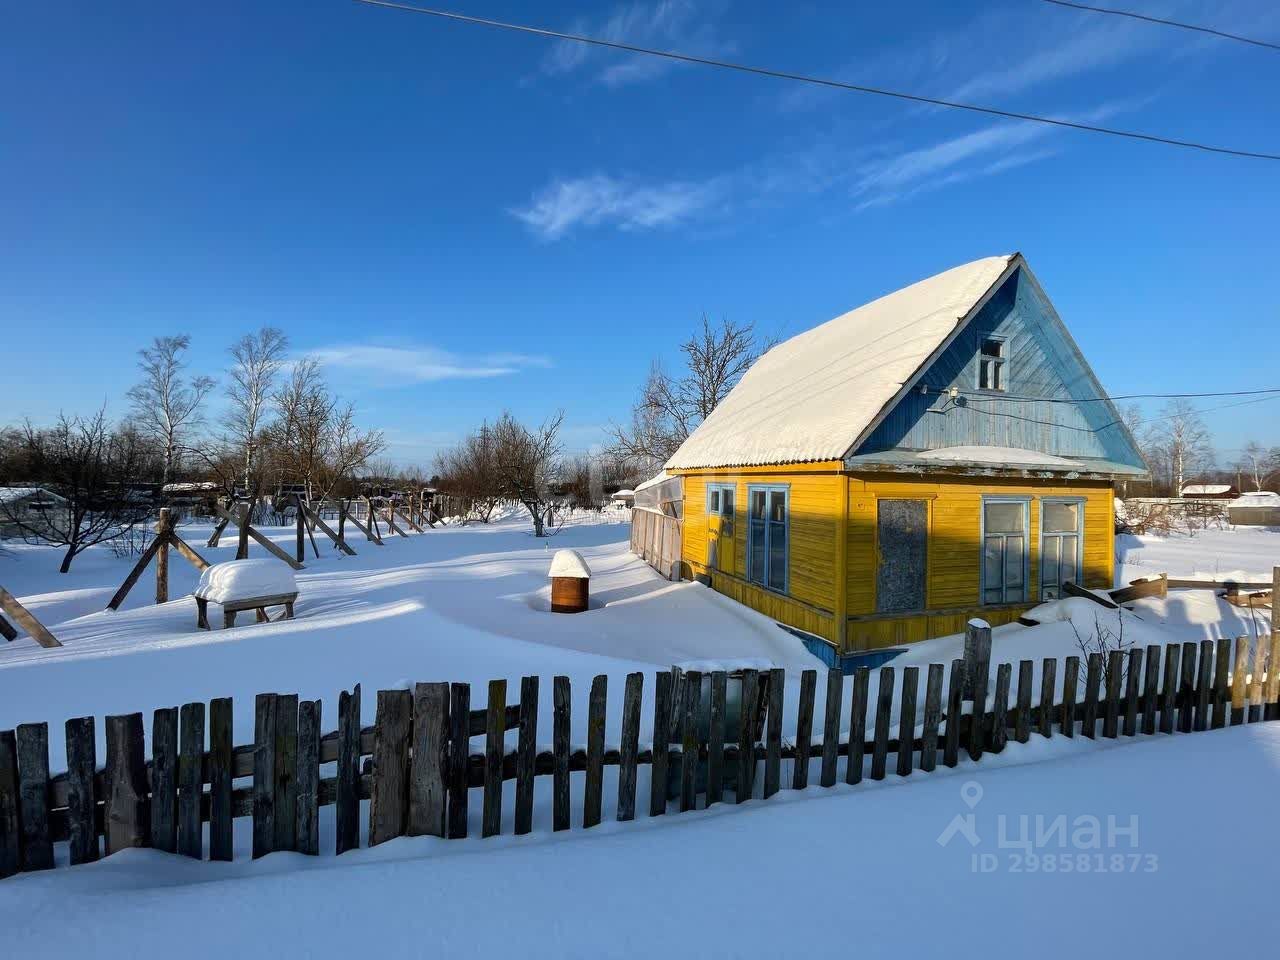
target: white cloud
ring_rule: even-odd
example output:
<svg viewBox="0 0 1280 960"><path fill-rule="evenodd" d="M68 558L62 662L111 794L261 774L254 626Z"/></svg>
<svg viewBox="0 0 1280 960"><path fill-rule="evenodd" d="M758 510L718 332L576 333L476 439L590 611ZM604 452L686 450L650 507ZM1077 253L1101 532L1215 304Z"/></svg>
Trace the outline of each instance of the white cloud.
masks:
<svg viewBox="0 0 1280 960"><path fill-rule="evenodd" d="M569 27L567 32L648 47L665 48L708 55L722 54L733 49L732 44L720 39L707 19L721 13L723 2L697 4L689 0L659 0L655 2L635 2L614 8L606 17L596 19L580 18ZM679 66L678 62L640 54L626 54L571 41L560 41L542 61L542 72L548 75L562 75L581 70L591 70L598 82L614 87L651 79Z"/></svg>
<svg viewBox="0 0 1280 960"><path fill-rule="evenodd" d="M718 191L716 181L674 181L646 184L599 174L573 179L557 179L534 194L528 205L509 211L543 239L558 239L575 227L610 225L623 230L633 230L668 226L688 219L712 203Z"/></svg>
<svg viewBox="0 0 1280 960"><path fill-rule="evenodd" d="M359 373L376 374L385 381L399 383L422 383L452 379L490 378L512 375L531 367L547 367L551 361L544 356L503 353L468 356L426 347L407 347L360 344L336 344L309 351L309 355L325 366Z"/></svg>

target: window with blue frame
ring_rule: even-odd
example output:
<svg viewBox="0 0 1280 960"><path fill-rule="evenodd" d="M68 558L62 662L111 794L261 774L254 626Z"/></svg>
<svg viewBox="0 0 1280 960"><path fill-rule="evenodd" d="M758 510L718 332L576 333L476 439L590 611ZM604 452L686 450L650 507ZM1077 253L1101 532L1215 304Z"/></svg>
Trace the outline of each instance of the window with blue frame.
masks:
<svg viewBox="0 0 1280 960"><path fill-rule="evenodd" d="M748 490L749 523L747 572L749 581L780 592L786 592L789 551L789 488L784 485L749 485Z"/></svg>

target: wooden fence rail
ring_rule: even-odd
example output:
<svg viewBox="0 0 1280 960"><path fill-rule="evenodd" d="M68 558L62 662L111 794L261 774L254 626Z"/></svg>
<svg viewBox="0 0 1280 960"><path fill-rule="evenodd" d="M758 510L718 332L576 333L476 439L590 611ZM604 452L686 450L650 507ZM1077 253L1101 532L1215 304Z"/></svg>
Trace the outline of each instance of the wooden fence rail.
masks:
<svg viewBox="0 0 1280 960"><path fill-rule="evenodd" d="M656 674L652 744L639 741L644 674L629 674L622 697L620 745L607 745L608 678L595 677L586 700L587 745L571 749L572 692L569 677L554 677L551 750L538 749L539 677L523 677L514 705L505 679L488 683L484 708L472 710L469 684L420 683L412 690L379 690L374 726L360 728L361 688L339 694L336 730L322 735L322 703L270 692L254 698L254 743L233 746L233 704L229 698L154 711L148 761L142 713L105 717L106 764L99 770L93 717L65 721L66 772L50 777L47 724L24 724L0 734L0 877L54 866L54 844L67 843L67 861L79 865L128 847L150 847L190 857L231 860L234 819L252 817L252 856L287 850L316 855L320 848L320 807L333 804L337 854L360 846L361 801L369 800L367 840L371 846L402 835L466 838L473 790L479 790L482 836L503 831L504 781L514 780L514 832L532 831L536 777L552 777L552 828L571 828L570 777L583 773L582 829L599 825L606 808L604 767L617 767L616 794L607 804L621 821L635 818L639 765L651 767L650 816L687 811L722 802L730 789L736 802L771 797L782 788L782 761L793 761L791 789L808 787L810 758L820 762L820 786L848 783L957 765L963 748L973 760L1035 736L1135 737L1201 731L1280 717L1280 631L1251 648L1248 638L1153 646L1055 660L997 664L992 695L985 690L991 640L978 629L967 661L900 668L884 665L873 693L868 668L828 672L821 744L812 743L817 671L801 673L795 737L782 737L786 679L781 669ZM518 729L518 745L508 751L505 733ZM922 712L916 711L923 678Z"/></svg>

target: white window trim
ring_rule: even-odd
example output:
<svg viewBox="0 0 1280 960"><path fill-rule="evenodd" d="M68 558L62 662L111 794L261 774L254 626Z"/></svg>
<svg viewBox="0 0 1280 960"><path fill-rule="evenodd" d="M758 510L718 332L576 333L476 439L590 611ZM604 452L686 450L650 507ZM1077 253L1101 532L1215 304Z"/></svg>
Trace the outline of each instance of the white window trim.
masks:
<svg viewBox="0 0 1280 960"><path fill-rule="evenodd" d="M746 558L745 579L753 586L780 594L789 594L790 568L790 548L791 544L790 521L792 502L789 484L748 484L745 510ZM768 577L771 535L768 517L769 499L768 492L781 491L786 493L786 512L784 520L784 527L786 540L784 559L784 581L781 587L774 586L751 579L753 545L751 503L753 492L764 491L766 496L764 561L764 573L766 582Z"/></svg>
<svg viewBox="0 0 1280 960"><path fill-rule="evenodd" d="M1044 518L1045 503L1077 503L1080 508L1078 512L1076 572L1079 578L1083 578L1085 528L1085 517L1087 498L1078 496L1052 496L1041 498L1039 502L1039 539L1037 556L1039 561L1037 597L1043 602L1044 578L1044 545L1046 537Z"/></svg>
<svg viewBox="0 0 1280 960"><path fill-rule="evenodd" d="M1032 591L1029 581L1030 553L1030 515L1029 508L1032 497L1024 495L983 495L980 513L979 568L979 585L978 602L980 606L995 606L1027 603ZM986 537L985 522L986 506L990 503L1019 503L1023 509L1024 542L1022 579L1024 592L1024 599L1011 601L1003 599L997 603L988 603L985 599L986 590L985 575L985 545Z"/></svg>

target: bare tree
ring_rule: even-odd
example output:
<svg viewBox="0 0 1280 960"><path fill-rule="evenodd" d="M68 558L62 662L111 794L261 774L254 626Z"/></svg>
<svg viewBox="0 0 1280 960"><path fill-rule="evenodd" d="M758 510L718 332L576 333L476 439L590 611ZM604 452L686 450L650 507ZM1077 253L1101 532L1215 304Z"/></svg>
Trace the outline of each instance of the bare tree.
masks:
<svg viewBox="0 0 1280 960"><path fill-rule="evenodd" d="M451 496L460 497L465 501L468 517L488 524L492 512L502 498L503 490L496 459L497 451L494 430L486 423L453 447L441 452L436 459L440 487Z"/></svg>
<svg viewBox="0 0 1280 960"><path fill-rule="evenodd" d="M257 333L244 336L229 349L234 362L229 372L230 382L228 390L231 411L228 421L230 440L238 446L242 457L243 481L246 489L256 489L255 477L256 459L270 406L277 374L283 364L288 342L282 331L272 327L263 327Z"/></svg>
<svg viewBox="0 0 1280 960"><path fill-rule="evenodd" d="M1210 434L1200 415L1186 398L1178 398L1170 401L1163 409L1151 432L1152 453L1168 479L1172 496L1180 496L1186 479L1211 467L1213 458Z"/></svg>
<svg viewBox="0 0 1280 960"><path fill-rule="evenodd" d="M557 474L560 456L559 431L564 419L563 411L558 413L536 428L530 429L519 422L508 412L504 412L493 428L494 458L501 491L505 496L518 501L527 509L533 521L535 538L545 536L550 506L550 488Z"/></svg>
<svg viewBox="0 0 1280 960"><path fill-rule="evenodd" d="M162 455L162 483L169 483L182 448L185 434L199 425L201 404L216 382L208 376L184 377L185 363L183 355L190 345L190 336L184 335L156 337L151 345L139 351L138 367L142 373L142 381L128 391L135 421L144 434L160 448Z"/></svg>
<svg viewBox="0 0 1280 960"><path fill-rule="evenodd" d="M27 476L65 500L57 509L43 511L38 521L0 501L0 515L27 540L66 547L59 572L67 573L74 558L92 545L121 536L148 518L151 504L131 496L130 483L146 469L147 454L143 440L135 430L112 430L103 409L90 418L60 416L55 426L40 430L27 423L22 432L20 453Z"/></svg>
<svg viewBox="0 0 1280 960"><path fill-rule="evenodd" d="M704 314L700 326L680 348L685 357L685 372L679 377L669 375L655 362L632 412L631 424L625 426L613 425L613 453L639 462L644 469L651 472L669 459L689 435L727 395L755 361L772 343L760 341L752 324L740 324L725 319L715 326Z"/></svg>
<svg viewBox="0 0 1280 960"><path fill-rule="evenodd" d="M1249 479L1253 486L1253 491L1261 491L1263 487L1263 479L1269 472L1269 465L1270 457L1268 451L1258 441L1249 441L1243 449L1240 464L1240 472Z"/></svg>

